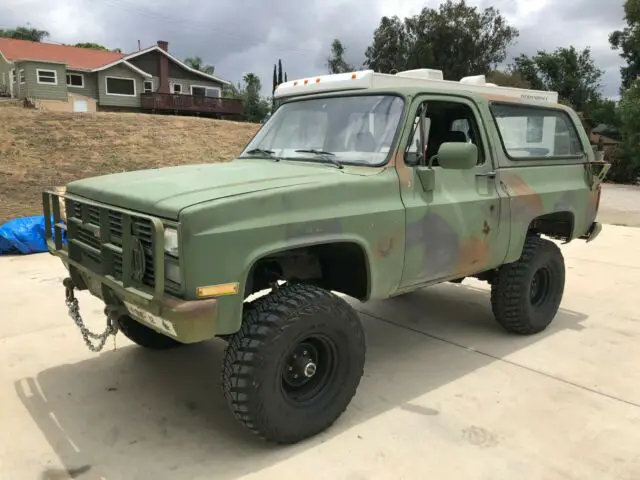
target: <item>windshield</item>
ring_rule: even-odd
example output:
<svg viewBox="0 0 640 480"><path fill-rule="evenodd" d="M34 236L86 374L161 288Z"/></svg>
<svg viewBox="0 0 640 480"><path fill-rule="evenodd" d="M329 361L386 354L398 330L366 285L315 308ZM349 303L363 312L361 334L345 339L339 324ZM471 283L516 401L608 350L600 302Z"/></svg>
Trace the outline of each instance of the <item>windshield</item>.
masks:
<svg viewBox="0 0 640 480"><path fill-rule="evenodd" d="M286 103L279 107L241 154L241 157L267 156L295 160L330 161L336 163L353 163L369 165L377 165L384 162L390 150L401 119L404 103L403 98L393 95L360 95L301 100Z"/></svg>

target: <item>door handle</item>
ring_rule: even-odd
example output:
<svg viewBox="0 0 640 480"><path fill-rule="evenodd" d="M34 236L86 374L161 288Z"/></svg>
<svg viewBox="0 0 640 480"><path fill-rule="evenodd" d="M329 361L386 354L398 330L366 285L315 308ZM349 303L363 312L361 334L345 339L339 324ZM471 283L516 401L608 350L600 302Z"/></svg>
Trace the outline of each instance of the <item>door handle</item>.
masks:
<svg viewBox="0 0 640 480"><path fill-rule="evenodd" d="M497 174L497 172L493 171L489 172L476 173L477 178L478 177L482 177L495 178Z"/></svg>

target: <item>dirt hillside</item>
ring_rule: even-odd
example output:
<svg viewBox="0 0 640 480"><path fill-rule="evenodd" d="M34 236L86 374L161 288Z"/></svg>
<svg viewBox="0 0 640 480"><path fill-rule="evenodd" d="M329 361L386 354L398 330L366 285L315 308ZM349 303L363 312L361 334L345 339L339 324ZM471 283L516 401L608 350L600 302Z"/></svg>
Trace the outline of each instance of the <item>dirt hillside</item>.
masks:
<svg viewBox="0 0 640 480"><path fill-rule="evenodd" d="M100 113L93 115L78 115L38 111L0 102L0 224L11 218L41 213L41 192L44 187L62 185L72 180L101 174L180 164L225 161L238 154L258 129L259 125L191 117L120 113Z"/></svg>

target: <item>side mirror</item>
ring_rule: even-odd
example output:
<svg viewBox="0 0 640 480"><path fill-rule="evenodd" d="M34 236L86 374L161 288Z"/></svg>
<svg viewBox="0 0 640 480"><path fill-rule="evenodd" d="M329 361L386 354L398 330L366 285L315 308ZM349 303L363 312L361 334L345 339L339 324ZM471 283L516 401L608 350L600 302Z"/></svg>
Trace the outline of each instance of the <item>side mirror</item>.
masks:
<svg viewBox="0 0 640 480"><path fill-rule="evenodd" d="M438 164L444 169L451 169L464 170L473 168L477 165L478 157L478 151L476 145L471 143L453 142L444 142L439 148L437 155Z"/></svg>

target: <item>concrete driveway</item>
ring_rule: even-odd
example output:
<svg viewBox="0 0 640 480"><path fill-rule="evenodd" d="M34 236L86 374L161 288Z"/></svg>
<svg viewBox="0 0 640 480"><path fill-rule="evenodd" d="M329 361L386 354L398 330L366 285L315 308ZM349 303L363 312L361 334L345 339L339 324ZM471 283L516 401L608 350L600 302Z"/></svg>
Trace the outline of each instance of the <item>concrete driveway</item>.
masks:
<svg viewBox="0 0 640 480"><path fill-rule="evenodd" d="M467 280L463 285L442 285L384 302L357 304L368 335L368 362L360 391L343 417L327 432L301 444L286 448L267 446L243 431L228 413L219 389L219 370L224 344L217 340L172 352L152 352L133 346L119 334L116 352L111 344L101 355L89 352L66 313L60 282L66 270L49 254L0 259L4 313L0 326L0 479L267 479L272 478L337 479L545 479L640 479L640 318L636 305L640 283L640 229L607 225L598 239L589 245L579 241L563 247L568 271L566 292L561 310L551 327L541 335L524 338L504 334L491 317L486 284ZM102 327L102 306L87 295L80 294L81 309L92 327Z"/></svg>

